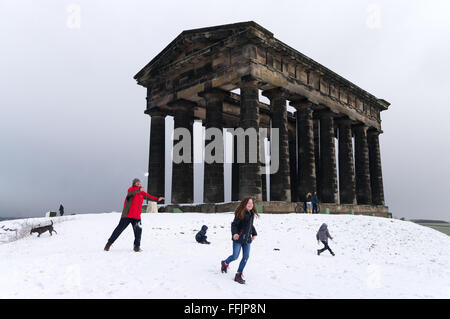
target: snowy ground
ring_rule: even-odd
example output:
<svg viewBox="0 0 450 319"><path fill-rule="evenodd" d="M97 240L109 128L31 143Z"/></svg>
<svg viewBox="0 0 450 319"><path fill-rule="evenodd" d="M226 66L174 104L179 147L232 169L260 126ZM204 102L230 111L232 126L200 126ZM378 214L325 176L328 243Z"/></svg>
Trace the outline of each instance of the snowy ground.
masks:
<svg viewBox="0 0 450 319"><path fill-rule="evenodd" d="M132 252L133 233L130 225L107 253L102 249L120 217L119 213L66 216L55 227L58 234L51 237L48 232L36 239L36 234L8 243L0 244L0 298L450 298L450 237L432 229L409 222L375 217L344 215L309 215L299 214L277 215L263 215L254 222L259 235L251 247L251 255L243 274L248 284L240 285L232 280L240 259L231 264L228 274L220 273L220 261L231 254L231 237L230 226L233 214L144 214L143 221L142 253ZM326 251L320 256L316 256L317 244L315 233L323 221L327 223L334 240L329 244L336 254L334 258ZM203 223L209 226L208 235L211 245L200 245L195 242L194 235ZM0 222L0 226L13 222Z"/></svg>
<svg viewBox="0 0 450 319"><path fill-rule="evenodd" d="M16 219L12 220L0 221L0 244L10 242L21 239L29 235L32 228L42 226L50 225L51 223L50 218L27 218L25 219ZM54 224L60 223L71 219L73 217L67 216L52 219Z"/></svg>

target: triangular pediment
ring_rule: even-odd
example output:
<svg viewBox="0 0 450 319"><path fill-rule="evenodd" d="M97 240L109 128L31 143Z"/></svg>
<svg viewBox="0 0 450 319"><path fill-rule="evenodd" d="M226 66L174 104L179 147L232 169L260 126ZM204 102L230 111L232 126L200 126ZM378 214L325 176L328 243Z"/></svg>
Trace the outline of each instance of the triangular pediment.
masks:
<svg viewBox="0 0 450 319"><path fill-rule="evenodd" d="M252 27L260 30L271 35L273 34L251 20L250 22L244 22L196 29L186 30L179 35L140 71L136 74L134 78L139 81L144 75L148 75L153 71L165 66L176 62L194 53L211 45Z"/></svg>

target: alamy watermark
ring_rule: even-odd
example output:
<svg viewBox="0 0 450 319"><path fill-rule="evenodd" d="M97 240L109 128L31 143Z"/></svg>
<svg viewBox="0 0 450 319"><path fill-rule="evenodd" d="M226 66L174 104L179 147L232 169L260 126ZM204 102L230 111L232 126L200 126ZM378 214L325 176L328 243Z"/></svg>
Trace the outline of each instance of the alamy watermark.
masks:
<svg viewBox="0 0 450 319"><path fill-rule="evenodd" d="M71 4L66 7L66 11L68 15L67 18L66 22L66 26L70 29L80 29L81 27L81 9L80 5L76 4Z"/></svg>
<svg viewBox="0 0 450 319"><path fill-rule="evenodd" d="M374 3L368 5L367 10L368 15L366 21L366 26L370 29L379 29L381 26L381 10L379 5Z"/></svg>
<svg viewBox="0 0 450 319"><path fill-rule="evenodd" d="M369 289L378 289L382 287L381 280L381 269L379 265L372 264L367 266L367 277L366 284Z"/></svg>
<svg viewBox="0 0 450 319"><path fill-rule="evenodd" d="M268 168L271 175L277 173L279 168L279 128L272 128L271 133L270 154L269 161L266 161L265 142L265 138L267 135L267 128L260 128L258 131L254 128L242 129L244 128L228 128L227 131L235 138L237 154L236 158L238 163L260 163L261 174L266 174ZM224 154L223 133L222 129L212 127L205 130L205 141L207 141L204 152L204 161L208 164L225 162ZM184 163L193 163L192 152L192 138L190 130L182 127L174 129L173 140L178 142L173 145L173 163L177 164ZM248 155L248 162L246 162L246 155ZM246 151L246 143L248 147Z"/></svg>

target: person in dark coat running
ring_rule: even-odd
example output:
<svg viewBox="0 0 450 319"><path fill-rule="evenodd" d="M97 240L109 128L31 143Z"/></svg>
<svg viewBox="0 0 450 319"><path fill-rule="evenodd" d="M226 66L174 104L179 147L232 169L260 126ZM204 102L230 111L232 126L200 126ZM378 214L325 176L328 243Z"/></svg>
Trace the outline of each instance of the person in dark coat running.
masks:
<svg viewBox="0 0 450 319"><path fill-rule="evenodd" d="M110 247L119 236L127 227L131 222L135 236L134 247L134 251L138 252L141 251L140 247L140 243L142 231L141 217L143 200L145 198L158 201L164 200L164 197L155 197L145 192L143 187L141 187L141 183L139 179L135 178L132 183L132 187L129 188L125 201L121 217L119 223L108 240L104 250L109 251Z"/></svg>
<svg viewBox="0 0 450 319"><path fill-rule="evenodd" d="M196 234L195 238L198 243L205 244L209 244L211 243L207 241L207 237L206 234L208 227L205 225L203 225L200 231Z"/></svg>
<svg viewBox="0 0 450 319"><path fill-rule="evenodd" d="M230 263L238 258L242 247L243 252L243 256L236 274L234 280L241 284L245 284L245 281L242 277L242 273L249 257L250 251L250 245L257 235L256 229L253 225L254 216L260 217L254 205L254 202L252 198L248 197L243 199L235 211L235 217L231 225L232 238L233 244L233 253L226 259L221 261L221 272L225 274Z"/></svg>
<svg viewBox="0 0 450 319"><path fill-rule="evenodd" d="M320 227L316 235L316 238L319 244L319 240L324 244L324 248L317 250L317 254L319 255L321 255L319 254L328 249L332 256L336 255L334 253L328 245L328 238L333 239L329 233L327 226L327 224L323 223Z"/></svg>
<svg viewBox="0 0 450 319"><path fill-rule="evenodd" d="M63 216L64 214L64 208L62 204L61 203L59 208L60 216Z"/></svg>

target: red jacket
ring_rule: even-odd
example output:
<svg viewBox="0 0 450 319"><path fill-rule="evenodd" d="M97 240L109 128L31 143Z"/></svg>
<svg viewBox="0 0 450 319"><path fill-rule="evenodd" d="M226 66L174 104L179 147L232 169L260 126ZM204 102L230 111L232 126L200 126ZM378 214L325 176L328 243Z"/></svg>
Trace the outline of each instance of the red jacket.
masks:
<svg viewBox="0 0 450 319"><path fill-rule="evenodd" d="M140 191L141 187L133 186L128 189L128 192L125 200L121 218L125 218L124 217L136 219L141 219L142 207L143 201L145 197L149 199L158 200L158 197L155 197L149 194L144 191Z"/></svg>

